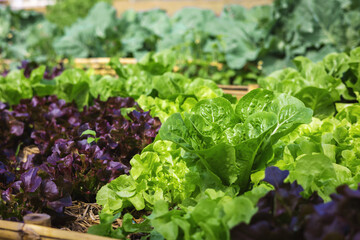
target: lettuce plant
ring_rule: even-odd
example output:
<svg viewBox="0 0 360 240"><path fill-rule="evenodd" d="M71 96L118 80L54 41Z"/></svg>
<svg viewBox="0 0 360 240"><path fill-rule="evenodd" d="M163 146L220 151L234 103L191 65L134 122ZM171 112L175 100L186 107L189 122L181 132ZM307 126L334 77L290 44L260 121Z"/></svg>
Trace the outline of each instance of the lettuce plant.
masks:
<svg viewBox="0 0 360 240"><path fill-rule="evenodd" d="M266 177L264 180L274 185L275 190L271 191L261 198L257 204L258 209L257 213L253 215L249 223L242 222L231 230L231 238L248 240L259 239L328 239L332 238L337 239L355 239L360 236L359 219L360 187L356 190L352 190L346 185L341 185L336 189L337 193L331 194L331 201L326 203L315 193L310 196L305 198L300 193L304 190L297 182L287 183L283 182L289 173L288 171L281 171L275 167L271 167L266 170ZM278 177L274 179L267 178L269 172Z"/></svg>
<svg viewBox="0 0 360 240"><path fill-rule="evenodd" d="M336 187L342 184L348 184L351 188L356 188L360 178L359 160L360 152L359 124L358 123L360 106L356 104L342 108L336 116L321 120L314 118L311 124L301 126L290 134L282 138L274 148L277 153L274 159L275 165L283 169L290 170L290 181L298 180L296 181L303 186L304 190L303 194L309 197L315 190L326 201L330 200L329 195L335 192Z"/></svg>
<svg viewBox="0 0 360 240"><path fill-rule="evenodd" d="M201 101L194 106L189 113L182 114L178 113L171 116L163 125L159 132L161 139L171 141L199 157L202 164L224 184L229 186L233 184L240 186L240 191L244 192L248 188L250 172L264 168L272 156L272 146L280 138L286 135L303 123L311 122L312 111L296 98L283 94L278 95L263 89L257 89L246 95L233 107L230 102L223 98L216 98Z"/></svg>
<svg viewBox="0 0 360 240"><path fill-rule="evenodd" d="M360 63L359 58L360 48L354 48L349 54L345 53L332 53L325 56L321 61L316 63L305 57L298 57L294 59L295 68L288 68L281 70L275 71L265 78L260 78L259 82L262 87L272 91L291 94L304 102L307 107L311 108L314 112L314 116L318 118L323 119L334 115L336 111L335 107L336 103L343 102L356 102L356 97L360 90L359 83L360 76L358 68Z"/></svg>
<svg viewBox="0 0 360 240"><path fill-rule="evenodd" d="M130 167L129 160L146 146L152 142L156 135L160 126L160 120L150 117L149 112L143 112L131 98L110 98L105 103L96 98L93 105L85 108L80 112L74 103L67 103L63 100L59 100L55 95L47 97L27 99L9 109L8 105L0 102L0 133L3 137L0 142L0 173L1 183L0 187L1 200L0 211L2 218L20 217L29 211L38 212L44 211L59 215L63 212L64 207L71 205L72 200L94 201L95 195L99 188L124 173L128 173ZM96 140L89 143L88 139L94 131ZM25 155L28 148L36 149L28 155Z"/></svg>
<svg viewBox="0 0 360 240"><path fill-rule="evenodd" d="M180 205L185 207L191 205L199 200L207 189L219 191L228 196L232 197L249 189L250 174L265 167L272 158L272 145L281 137L289 133L302 123L307 123L311 121L312 111L304 106L300 100L284 94L277 95L267 90L257 89L248 94L234 106L225 98L217 98L199 101L189 112L176 113L169 117L160 129L157 141L144 149L141 155L134 156L130 163L132 167L129 176L121 176L100 189L97 195L97 202L102 205L105 213L117 213L126 208L135 208L136 210L153 209L157 200L162 200L173 206Z"/></svg>

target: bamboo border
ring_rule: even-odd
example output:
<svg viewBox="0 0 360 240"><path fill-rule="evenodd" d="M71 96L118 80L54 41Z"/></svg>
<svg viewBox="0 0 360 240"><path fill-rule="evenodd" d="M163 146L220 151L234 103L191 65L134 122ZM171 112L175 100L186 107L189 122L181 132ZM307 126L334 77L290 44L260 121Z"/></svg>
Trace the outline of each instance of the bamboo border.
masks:
<svg viewBox="0 0 360 240"><path fill-rule="evenodd" d="M178 11L184 8L189 7L196 7L202 9L212 10L215 14L219 15L222 11L225 6L233 4L237 4L249 9L255 6L267 5L271 4L274 0L215 0L217 1L211 0L170 0L172 1L166 0L114 0L113 5L116 9L120 16L125 10L132 9L136 11L146 11L157 8L162 9L166 11L168 15L172 15Z"/></svg>
<svg viewBox="0 0 360 240"><path fill-rule="evenodd" d="M103 237L95 235L70 231L63 230L47 227L31 224L27 224L23 223L0 220L0 239L30 239L53 240L79 240L83 239L92 240L111 240L114 238Z"/></svg>
<svg viewBox="0 0 360 240"><path fill-rule="evenodd" d="M1 2L0 0L0 5L9 5L9 0L2 0Z"/></svg>
<svg viewBox="0 0 360 240"><path fill-rule="evenodd" d="M75 64L106 64L110 62L110 58L104 57L100 57L102 58L75 58L74 61ZM137 62L138 61L134 58L119 58L120 63L125 64L136 64Z"/></svg>
<svg viewBox="0 0 360 240"><path fill-rule="evenodd" d="M260 87L259 86L258 84L249 84L248 86L236 85L218 85L223 91L225 94L229 94L234 96L238 99L239 99L244 96L251 91Z"/></svg>

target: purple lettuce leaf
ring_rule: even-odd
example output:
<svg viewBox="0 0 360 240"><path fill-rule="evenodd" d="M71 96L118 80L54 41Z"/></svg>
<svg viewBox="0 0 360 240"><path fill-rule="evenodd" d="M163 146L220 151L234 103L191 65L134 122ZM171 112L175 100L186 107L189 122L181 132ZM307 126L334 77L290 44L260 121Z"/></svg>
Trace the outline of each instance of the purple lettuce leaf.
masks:
<svg viewBox="0 0 360 240"><path fill-rule="evenodd" d="M286 179L286 173L272 167L266 171L267 175L265 179L273 184L275 189L259 200L257 205L259 209L257 213L253 216L249 224L242 223L238 225L231 230L231 239L310 239L314 240L331 239L342 239L346 240L355 239L360 239L360 184L357 190L352 190L347 185L338 186L336 194L331 195L331 202L324 203L315 191L311 197L306 199L300 195L302 188L295 183L281 183L280 179Z"/></svg>
<svg viewBox="0 0 360 240"><path fill-rule="evenodd" d="M27 192L34 192L38 189L41 184L42 180L41 177L38 176L37 173L39 169L35 167L36 168L32 168L26 172L21 175L20 178L24 187L24 190Z"/></svg>
<svg viewBox="0 0 360 240"><path fill-rule="evenodd" d="M289 171L285 170L286 171L282 171L278 168L273 166L269 166L271 167L266 168L265 172L265 176L264 180L272 185L277 189L280 188L286 178L289 174Z"/></svg>
<svg viewBox="0 0 360 240"><path fill-rule="evenodd" d="M332 201L328 203L320 204L314 207L315 211L309 216L305 224L304 233L304 238L309 239L359 239L360 235L360 185L357 190L353 190L345 185L337 187L337 194L332 194L331 197Z"/></svg>
<svg viewBox="0 0 360 240"><path fill-rule="evenodd" d="M47 207L54 210L54 211L59 213L62 212L63 212L64 208L72 205L72 199L70 195L66 195L66 196L62 198L55 201L47 202Z"/></svg>
<svg viewBox="0 0 360 240"><path fill-rule="evenodd" d="M8 168L4 163L0 161L0 188L2 189L4 188L11 183L13 183L15 181L15 177L16 177L14 173L10 172Z"/></svg>
<svg viewBox="0 0 360 240"><path fill-rule="evenodd" d="M47 80L51 80L58 76L62 74L62 73L65 69L64 64L65 63L61 62L60 63L52 68L49 68L47 65L46 68L43 78ZM17 68L19 69L23 69L24 71L24 73L23 73L26 78L30 78L32 71L36 69L40 66L39 64L33 61L23 60ZM6 70L1 73L2 76L6 77L7 75L10 71L8 70Z"/></svg>
<svg viewBox="0 0 360 240"><path fill-rule="evenodd" d="M134 155L140 152L145 146L153 141L161 125L159 119L151 117L149 113L141 110L132 98L110 98L105 102L95 99L93 106L84 107L81 113L74 103L68 103L53 96L48 96L22 100L10 110L6 104L0 103L0 134L5 137L0 140L0 157L5 160L0 167L0 178L2 182L0 191L4 204L0 208L0 212L4 218L16 217L20 219L25 212L43 212L50 211L61 214L66 206L70 205L72 200L95 201L96 192L105 184L123 174L128 174L130 167L129 162ZM96 132L96 141L88 142L87 138L91 135L81 135L86 130L92 130ZM128 108L137 109L123 116L121 108ZM25 148L37 150L25 155Z"/></svg>

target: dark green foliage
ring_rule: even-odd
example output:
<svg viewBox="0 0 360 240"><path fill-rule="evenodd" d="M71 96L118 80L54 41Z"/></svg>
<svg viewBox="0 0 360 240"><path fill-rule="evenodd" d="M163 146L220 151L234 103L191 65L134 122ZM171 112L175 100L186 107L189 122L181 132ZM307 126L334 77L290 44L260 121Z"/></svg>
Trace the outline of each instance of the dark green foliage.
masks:
<svg viewBox="0 0 360 240"><path fill-rule="evenodd" d="M55 5L47 7L46 19L55 24L62 29L71 25L76 22L78 18L82 18L86 16L91 8L97 3L102 1L111 4L113 0L80 0L82 1L74 0L57 0Z"/></svg>

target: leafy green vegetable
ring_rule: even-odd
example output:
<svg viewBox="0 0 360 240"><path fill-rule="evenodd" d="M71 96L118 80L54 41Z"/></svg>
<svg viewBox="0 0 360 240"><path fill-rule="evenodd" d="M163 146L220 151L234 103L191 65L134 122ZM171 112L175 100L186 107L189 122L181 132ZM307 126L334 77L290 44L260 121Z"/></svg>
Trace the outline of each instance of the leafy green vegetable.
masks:
<svg viewBox="0 0 360 240"><path fill-rule="evenodd" d="M248 189L251 170L261 170L272 157L271 146L282 136L287 134L300 124L310 122L312 110L304 107L303 103L295 98L282 94L276 95L269 91L261 89L253 91L240 100L236 106L232 106L230 102L224 98L216 98L199 101L188 113L176 113L169 117L163 125L157 141L144 149L141 155L136 155L131 161L132 168L129 176L121 176L102 188L97 195L97 203L103 206L103 211L109 213L115 213L132 206L138 210L147 209L152 209L158 200L163 200L174 206L180 204L187 206L198 199L209 188L225 193L230 196L234 196L240 189L243 193Z"/></svg>
<svg viewBox="0 0 360 240"><path fill-rule="evenodd" d="M28 59L43 63L56 60L55 52L52 46L52 42L60 33L55 25L45 20L42 14L36 12L23 10L15 11L12 10L8 7L0 6L0 19L1 23L0 32L0 58L14 58L20 60Z"/></svg>
<svg viewBox="0 0 360 240"><path fill-rule="evenodd" d="M81 17L85 17L88 13L88 12L97 2L102 1L110 3L113 1L111 0L88 0L80 2L75 0L59 0L53 5L47 7L46 17L50 22L55 23L58 27L63 28L71 25L75 23L77 19Z"/></svg>
<svg viewBox="0 0 360 240"><path fill-rule="evenodd" d="M168 204L164 201L160 201L156 202L153 213L148 218L150 219L155 231L159 232L165 239L190 239L194 238L207 239L230 239L229 229L241 222L249 222L256 209L251 201L245 197L239 197L233 198L226 196L213 196L213 194L217 192L207 191L208 198L201 199L195 206L190 208L186 211L176 209L169 211Z"/></svg>
<svg viewBox="0 0 360 240"><path fill-rule="evenodd" d="M303 103L295 98L285 95L275 95L269 91L261 89L257 89L248 94L237 103L235 110L229 102L223 98L218 98L201 101L194 106L190 113L178 114L172 115L162 126L159 133L161 139L172 141L188 151L198 155L203 163L209 171L216 175L226 185L239 184L243 193L247 188L251 170L259 170L266 165L272 154L271 146L281 137L287 134L300 124L310 122L312 111L305 107Z"/></svg>
<svg viewBox="0 0 360 240"><path fill-rule="evenodd" d="M81 108L89 103L89 93L90 89L89 82L89 78L82 70L78 70L74 69L75 70L67 70L62 73L56 80L56 85L57 87L55 92L58 97L65 100L65 101L70 102L75 101L78 107Z"/></svg>
<svg viewBox="0 0 360 240"><path fill-rule="evenodd" d="M129 176L125 175L119 177L100 189L97 195L97 203L103 206L103 212L112 213L118 212L127 207L134 206L137 210L148 209L152 209L156 201L160 200L164 200L174 206L178 204L189 202L190 204L201 192L210 187L227 192L232 196L237 190L225 187L212 174L207 172L205 167L198 163L194 162L194 155L187 153L173 143L166 141L159 140L145 148L141 155L135 155L130 162L132 167Z"/></svg>
<svg viewBox="0 0 360 240"><path fill-rule="evenodd" d="M112 224L118 217L119 219L120 214L116 214L115 216L101 212L100 217L100 224L91 226L88 230L88 233L96 235L113 237L114 238L125 239L129 234L138 232L145 233L151 232L152 229L148 219L143 222L138 224L133 224L133 219L132 215L128 213L123 216L122 222L122 226L114 230Z"/></svg>
<svg viewBox="0 0 360 240"><path fill-rule="evenodd" d="M106 101L109 97L122 96L126 96L125 83L126 82L117 79L113 77L106 75L107 76L103 76L100 78L90 77L90 93L94 98L100 97L101 101Z"/></svg>
<svg viewBox="0 0 360 240"><path fill-rule="evenodd" d="M326 56L321 62L315 63L304 57L298 57L293 60L297 69L288 68L274 72L267 77L259 80L260 85L265 88L277 92L288 93L298 98L304 102L307 107L311 108L314 112L314 116L322 119L335 115L335 103L341 101L354 101L359 90L359 76L358 72L359 60L358 55L360 48L357 48L351 51L349 55L344 53L333 53Z"/></svg>
<svg viewBox="0 0 360 240"><path fill-rule="evenodd" d="M20 59L31 57L39 61L56 60L55 52L62 57L133 57L140 59L149 52L171 51L175 53L176 64L180 67L179 71L192 78L200 77L214 79L217 83L228 84L239 84L256 81L257 76L294 65L291 61L294 57L302 55L314 61L318 61L328 54L334 52L348 52L360 44L359 4L354 0L330 0L325 3L320 0L276 0L272 5L262 6L246 9L238 5L225 6L219 18L212 11L186 7L170 18L164 11L159 9L143 12L126 11L120 18L116 17L116 10L108 4L94 0L83 3L80 8L73 0L63 0L51 8L46 17L58 25L45 20L40 14L13 11L1 7L1 19L3 23L0 32L0 52L3 57ZM146 63L147 68L160 73L172 65L172 60L167 58L167 64L159 64L155 61ZM348 82L349 86L359 88L354 82Z"/></svg>
<svg viewBox="0 0 360 240"><path fill-rule="evenodd" d="M359 5L353 0L345 2L338 0L331 0L326 2L326 7L321 0L314 1L310 0L293 1L291 0L278 0L274 2L274 16L277 20L278 27L273 29L272 36L268 41L269 51L273 54L267 54L264 59L265 72L269 73L275 70L291 65L291 59L299 55L307 57L314 61L319 61L326 55L332 52L338 52L347 51L359 45L358 33L360 25L352 23L349 17L359 17L358 10ZM276 55L276 53L283 53L280 55Z"/></svg>
<svg viewBox="0 0 360 240"><path fill-rule="evenodd" d="M105 51L106 44L104 44L107 32L113 27L116 21L116 12L114 8L107 4L99 1L90 11L86 18L77 20L76 23L65 29L65 34L54 42L54 49L58 55L68 57L68 56L85 57L98 57L105 56Z"/></svg>
<svg viewBox="0 0 360 240"><path fill-rule="evenodd" d="M4 102L8 102L11 105L17 104L22 99L27 98L31 98L33 94L32 86L31 85L31 81L26 79L22 72L19 70L17 71L13 71L10 73L5 77L0 76L0 101Z"/></svg>
<svg viewBox="0 0 360 240"><path fill-rule="evenodd" d="M138 98L140 106L145 110L150 111L153 116L160 114L161 120L164 121L173 113L186 111L190 109L199 101L205 99L223 96L223 95L233 102L237 100L232 97L224 95L222 91L213 81L199 78L192 80L178 73L171 72L172 66L168 60L173 58L173 53L164 51L166 52L155 54L149 54L142 63L126 66L121 65L118 59L112 59L111 65L119 75L119 78L108 76L98 76L93 74L91 70L85 71L78 69L67 69L60 75L50 80L45 79L44 75L45 71L45 66L41 66L31 70L18 70L12 71L4 77L0 75L0 81L2 84L0 88L0 101L6 102L10 104L18 104L21 98L31 98L33 95L44 96L55 94L60 98L70 102L74 101L80 109L84 106L91 104L95 98L105 101L110 97L120 96ZM153 71L155 66L163 66L162 71ZM29 78L25 77L22 71L24 71Z"/></svg>
<svg viewBox="0 0 360 240"><path fill-rule="evenodd" d="M343 109L334 117L328 118L321 121L315 117L310 125L303 125L289 135L282 138L276 146L277 149L284 149L284 151L274 151L280 153L275 157L275 161L280 160L275 164L284 169L290 170L290 181L296 180L303 186L305 195L309 196L312 192L317 191L324 200L330 200L329 195L335 192L335 188L340 185L346 183L355 189L360 179L359 158L360 154L359 143L359 126L356 114L359 110L359 105L351 105Z"/></svg>

